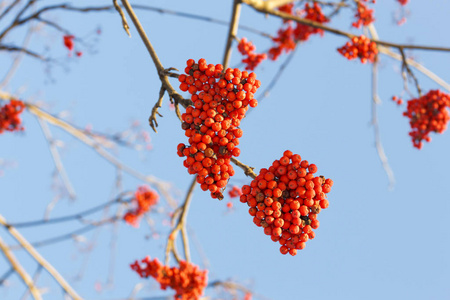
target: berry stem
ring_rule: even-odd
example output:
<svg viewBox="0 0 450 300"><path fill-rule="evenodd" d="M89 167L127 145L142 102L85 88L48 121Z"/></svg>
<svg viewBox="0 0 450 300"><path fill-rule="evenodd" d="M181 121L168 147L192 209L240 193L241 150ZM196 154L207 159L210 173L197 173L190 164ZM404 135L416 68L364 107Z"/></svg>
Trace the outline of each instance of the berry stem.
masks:
<svg viewBox="0 0 450 300"><path fill-rule="evenodd" d="M241 0L234 0L233 3L233 10L228 33L224 56L223 61L223 67L225 71L228 67L229 62L231 55L231 47L233 40L237 35L238 28L239 24L239 19L241 8Z"/></svg>
<svg viewBox="0 0 450 300"><path fill-rule="evenodd" d="M196 176L194 176L191 184L186 194L185 200L183 204L175 210L172 220L173 222L177 218L177 222L171 231L169 235L165 253L165 265L169 265L169 254L172 253L179 264L180 260L179 255L177 254L175 241L179 231L181 231L182 238L183 244L183 248L186 262L190 262L190 257L189 242L187 233L186 228L186 222L190 204L192 197L196 184Z"/></svg>
<svg viewBox="0 0 450 300"><path fill-rule="evenodd" d="M318 28L331 33L338 35L345 36L351 39L356 36L354 34L321 24L321 23L298 17L281 11L267 8L267 5L265 5L265 1L259 0L242 0L243 3L245 3L257 11L282 18L284 20L291 20L314 28ZM388 42L379 40L371 39L371 41L379 45L396 48L424 50L450 52L450 48L444 47L438 47L418 45L405 45Z"/></svg>

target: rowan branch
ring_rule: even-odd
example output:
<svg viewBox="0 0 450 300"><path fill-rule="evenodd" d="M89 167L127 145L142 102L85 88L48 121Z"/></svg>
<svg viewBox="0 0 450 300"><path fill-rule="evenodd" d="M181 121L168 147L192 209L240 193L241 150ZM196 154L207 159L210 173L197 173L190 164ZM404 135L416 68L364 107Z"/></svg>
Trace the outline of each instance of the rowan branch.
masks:
<svg viewBox="0 0 450 300"><path fill-rule="evenodd" d="M254 168L246 165L241 162L235 158L233 157L230 158L231 162L232 162L237 166L244 170L244 174L253 178L254 180L257 176L256 173L252 170L254 170Z"/></svg>
<svg viewBox="0 0 450 300"><path fill-rule="evenodd" d="M34 248L12 225L8 225L4 217L0 213L0 224L4 226L8 231L19 243L36 261L40 265L47 270L47 271L58 283L63 289L66 293L76 300L80 300L82 299L65 280L52 265L45 260Z"/></svg>
<svg viewBox="0 0 450 300"><path fill-rule="evenodd" d="M266 14L272 15L283 19L284 20L291 20L315 28L321 29L327 32L337 35L344 36L350 39L357 36L353 34L348 32L324 25L320 23L306 19L280 11L272 9L268 9L264 1L260 0L242 0L243 3L245 3L257 11ZM438 47L418 45L399 44L375 39L370 40L380 45L389 47L408 49L426 50L435 51L441 51L450 52L450 48L446 47Z"/></svg>
<svg viewBox="0 0 450 300"><path fill-rule="evenodd" d="M231 20L229 25L229 29L228 33L223 60L223 67L225 71L228 67L229 62L231 55L231 46L234 38L236 38L239 24L239 20L241 8L241 0L234 0L233 3L232 13Z"/></svg>
<svg viewBox="0 0 450 300"><path fill-rule="evenodd" d="M47 123L38 117L38 121L41 128L47 141L50 151L53 160L57 171L70 198L70 199L74 200L76 198L76 194L65 169L60 156L58 150Z"/></svg>
<svg viewBox="0 0 450 300"><path fill-rule="evenodd" d="M381 140L380 133L377 116L377 106L380 102L378 95L378 82L377 78L378 70L378 55L373 63L372 70L372 86L371 84L372 92L372 117L371 124L374 128L375 144L378 156L382 164L384 170L388 178L389 184L389 189L393 189L395 183L395 179L394 174L391 168L384 150Z"/></svg>
<svg viewBox="0 0 450 300"><path fill-rule="evenodd" d="M3 241L1 237L0 238L0 249L3 253L5 257L8 261L12 268L18 275L22 280L24 283L28 288L34 299L38 300L42 299L41 295L39 291L34 284L34 283L31 277L25 270L8 247Z"/></svg>
<svg viewBox="0 0 450 300"><path fill-rule="evenodd" d="M175 241L179 231L181 231L182 237L185 260L190 263L190 254L188 237L186 232L187 216L193 192L195 188L196 184L196 176L194 176L193 180L186 195L184 203L180 207L176 209L172 218L173 222L177 217L177 221L169 235L165 253L165 264L168 265L170 256L169 258L170 253L172 253L177 261L177 262L181 261L176 252Z"/></svg>
<svg viewBox="0 0 450 300"><path fill-rule="evenodd" d="M113 0L113 4L115 8L119 14L122 20L122 25L125 31L130 38L131 36L129 29L129 26L126 19L125 15L122 10L122 9L118 3L117 0Z"/></svg>
<svg viewBox="0 0 450 300"><path fill-rule="evenodd" d="M151 116L149 118L149 124L152 129L157 133L156 127L158 127L158 124L156 119L156 115L157 113L160 117L164 117L158 112L158 107L159 109L162 105L163 98L165 91L164 87L162 86L161 86L158 100L155 104L152 110Z"/></svg>
<svg viewBox="0 0 450 300"><path fill-rule="evenodd" d="M44 219L24 222L20 222L7 224L16 228L27 227L33 227L43 225L55 224L63 222L71 221L76 220L82 220L86 216L92 214L105 208L107 208L115 204L124 203L130 202L130 200L123 200L123 196L124 197L131 192L126 192L128 193L124 193L115 199L75 214L68 215L66 216L49 219Z"/></svg>

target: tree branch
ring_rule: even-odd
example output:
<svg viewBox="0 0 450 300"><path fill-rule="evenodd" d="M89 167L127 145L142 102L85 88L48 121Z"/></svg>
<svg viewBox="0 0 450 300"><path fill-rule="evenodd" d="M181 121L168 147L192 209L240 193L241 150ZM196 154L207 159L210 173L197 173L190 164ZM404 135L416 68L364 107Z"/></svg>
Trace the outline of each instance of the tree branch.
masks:
<svg viewBox="0 0 450 300"><path fill-rule="evenodd" d="M233 40L237 35L238 26L239 22L239 18L241 9L241 0L234 0L233 3L233 7L231 19L229 26L229 30L226 43L223 61L223 67L225 71L228 67L229 62L231 54L231 47Z"/></svg>
<svg viewBox="0 0 450 300"><path fill-rule="evenodd" d="M1 237L0 238L0 250L2 250L5 257L8 261L11 266L21 279L28 288L34 299L38 300L42 299L41 295L39 291L34 284L34 283L31 277L25 270L18 261L8 247L3 241Z"/></svg>
<svg viewBox="0 0 450 300"><path fill-rule="evenodd" d="M55 268L42 257L31 245L16 229L10 225L8 225L4 217L0 213L0 224L4 226L8 231L19 243L42 267L46 269L49 274L53 277L64 290L66 293L76 300L80 300L82 299L72 288L58 272Z"/></svg>

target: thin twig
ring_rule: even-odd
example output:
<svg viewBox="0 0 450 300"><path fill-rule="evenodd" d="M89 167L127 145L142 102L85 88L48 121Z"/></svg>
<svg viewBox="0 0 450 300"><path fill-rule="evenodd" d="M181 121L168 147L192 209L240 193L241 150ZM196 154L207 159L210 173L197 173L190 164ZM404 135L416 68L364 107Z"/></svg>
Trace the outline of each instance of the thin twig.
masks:
<svg viewBox="0 0 450 300"><path fill-rule="evenodd" d="M60 156L58 150L47 123L42 120L43 119L38 118L38 121L41 128L48 143L51 154L57 171L60 176L63 183L68 193L70 198L73 200L77 197L74 189L66 172Z"/></svg>
<svg viewBox="0 0 450 300"><path fill-rule="evenodd" d="M399 48L399 51L401 55L402 59L402 68L406 70L407 74L412 78L415 84L419 97L423 96L422 95L422 93L418 80L410 68L405 55L403 48Z"/></svg>
<svg viewBox="0 0 450 300"><path fill-rule="evenodd" d="M164 96L165 90L164 86L161 86L159 94L158 100L155 104L152 110L151 116L149 118L149 124L152 129L157 133L156 127L158 127L158 125L156 115L157 113L160 117L164 117L158 112L158 107L159 109L162 105L163 98Z"/></svg>
<svg viewBox="0 0 450 300"><path fill-rule="evenodd" d="M113 0L113 4L115 8L118 12L122 20L122 25L128 36L131 37L130 31L129 30L129 26L126 19L125 15L122 10L122 9L118 3L117 0Z"/></svg>
<svg viewBox="0 0 450 300"><path fill-rule="evenodd" d="M231 55L231 51L232 53L231 47L233 40L237 35L238 28L239 24L239 20L241 8L241 0L234 0L233 3L232 13L231 20L229 25L229 29L227 37L226 43L223 60L223 66L225 71L228 68L229 62Z"/></svg>
<svg viewBox="0 0 450 300"><path fill-rule="evenodd" d="M166 253L165 264L168 265L169 261L169 255L170 253L174 254L175 258L179 263L179 259L174 251L175 249L175 241L179 231L181 230L185 259L188 262L190 262L190 253L189 246L188 237L186 233L186 223L189 207L192 197L193 192L196 185L196 176L194 176L193 180L186 195L184 203L176 210L174 214L173 219L178 217L177 222L174 226L169 235L165 253Z"/></svg>
<svg viewBox="0 0 450 300"><path fill-rule="evenodd" d="M43 269L44 268L40 265L38 265L36 270L32 278L32 280L35 284L40 276ZM21 300L26 300L31 292L30 289L27 289L24 294Z"/></svg>
<svg viewBox="0 0 450 300"><path fill-rule="evenodd" d="M25 54L25 52L19 52L15 58L14 59L11 66L8 71L4 76L1 82L0 83L0 89L8 85L9 82L17 70ZM21 47L22 48L27 48L31 40L32 34L34 30L34 26L29 26Z"/></svg>
<svg viewBox="0 0 450 300"><path fill-rule="evenodd" d="M115 204L129 202L121 199L129 193L124 193L124 194L115 199L81 212L74 214L56 218L50 219L46 219L38 220L8 224L8 225L12 226L16 228L27 227L33 227L43 225L55 224L68 221L79 220L86 216L94 213Z"/></svg>
<svg viewBox="0 0 450 300"><path fill-rule="evenodd" d="M378 60L378 56L374 61L372 68L372 119L371 123L374 129L375 140L375 144L378 155L387 176L389 181L389 189L393 188L395 183L395 179L394 174L390 166L381 141L380 132L377 117L377 106L380 101L378 96L377 89Z"/></svg>
<svg viewBox="0 0 450 300"><path fill-rule="evenodd" d="M11 266L21 279L28 288L34 299L39 300L43 299L42 298L39 291L34 284L34 283L31 277L25 270L19 262L6 244L4 243L2 238L0 236L0 249L3 253L5 257L8 261Z"/></svg>
<svg viewBox="0 0 450 300"><path fill-rule="evenodd" d="M253 178L254 180L257 176L256 174L253 170L255 169L252 167L248 166L244 164L235 158L233 156L230 160L236 165L242 169L244 170L244 174Z"/></svg>
<svg viewBox="0 0 450 300"><path fill-rule="evenodd" d="M8 225L4 217L0 213L0 224L4 226L8 231L19 243L42 267L46 269L49 274L54 278L63 289L66 293L76 300L80 300L82 299L65 280L52 265L45 260L17 230L13 226Z"/></svg>
<svg viewBox="0 0 450 300"><path fill-rule="evenodd" d="M271 90L276 84L281 77L281 76L285 69L291 61L293 58L298 48L297 45L299 43L297 40L296 46L289 54L285 60L280 66L277 72L272 79L265 89L262 94L262 98L258 100L260 103L262 99L263 99L269 96Z"/></svg>
<svg viewBox="0 0 450 300"><path fill-rule="evenodd" d="M98 228L101 226L113 223L119 219L116 217L112 217L103 220L91 223L85 226L71 232L54 237L39 241L33 242L29 245L36 248L46 246L57 243L67 240L76 238L78 236L82 233L85 233ZM20 249L24 247L24 246L20 244L18 245L14 245L9 248L15 250Z"/></svg>

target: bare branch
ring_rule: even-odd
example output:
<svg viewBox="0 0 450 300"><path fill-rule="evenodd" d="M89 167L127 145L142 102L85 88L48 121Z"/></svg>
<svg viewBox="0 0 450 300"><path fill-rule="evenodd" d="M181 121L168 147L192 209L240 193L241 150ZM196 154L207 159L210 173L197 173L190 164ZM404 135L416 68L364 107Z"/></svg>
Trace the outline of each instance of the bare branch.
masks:
<svg viewBox="0 0 450 300"><path fill-rule="evenodd" d="M50 129L46 123L42 119L38 118L38 121L41 128L48 143L51 154L57 171L70 197L73 201L76 197L76 194L74 189L66 172L54 140L51 133Z"/></svg>
<svg viewBox="0 0 450 300"><path fill-rule="evenodd" d="M164 117L158 112L158 107L159 109L162 105L163 98L165 91L165 90L164 86L161 86L158 100L155 104L152 110L151 116L149 118L149 124L152 129L157 133L156 127L158 127L158 124L156 119L156 115L157 113L160 117Z"/></svg>
<svg viewBox="0 0 450 300"><path fill-rule="evenodd" d="M248 166L244 164L235 158L233 156L230 160L236 165L242 169L243 169L246 176L249 176L253 178L254 180L257 176L256 174L253 170L255 169L252 167Z"/></svg>
<svg viewBox="0 0 450 300"><path fill-rule="evenodd" d="M228 67L229 62L231 54L231 47L233 40L237 35L238 26L241 7L241 0L234 0L233 3L233 7L231 19L229 26L229 30L226 43L223 61L223 66L225 71Z"/></svg>
<svg viewBox="0 0 450 300"><path fill-rule="evenodd" d="M38 300L42 299L41 295L39 291L34 284L34 283L31 277L25 270L8 247L3 241L1 237L0 238L0 249L3 253L5 257L8 261L11 266L14 270L17 273L24 283L28 288L34 299Z"/></svg>
<svg viewBox="0 0 450 300"><path fill-rule="evenodd" d="M410 68L405 55L403 48L399 48L400 53L402 58L402 68L406 70L407 74L412 78L415 84L419 97L423 96L422 95L422 93L418 80Z"/></svg>
<svg viewBox="0 0 450 300"><path fill-rule="evenodd" d="M76 300L80 300L82 299L72 288L58 272L52 265L45 260L17 230L13 226L8 225L4 217L0 213L0 224L4 226L8 231L19 243L42 267L46 269L49 274L53 277L64 290L66 293Z"/></svg>
<svg viewBox="0 0 450 300"><path fill-rule="evenodd" d="M175 212L173 216L173 221L178 216L177 222L174 226L169 235L165 253L165 264L167 265L169 262L169 253L173 253L177 261L181 260L177 257L175 250L175 241L179 231L181 230L185 259L188 262L190 262L190 254L188 238L186 231L186 223L189 207L196 184L196 176L194 176L191 184L188 191L184 202Z"/></svg>
<svg viewBox="0 0 450 300"><path fill-rule="evenodd" d="M47 61L47 59L39 54L36 53L32 51L22 47L13 46L9 45L0 44L0 51L19 52L24 53L38 59L43 61Z"/></svg>
<svg viewBox="0 0 450 300"><path fill-rule="evenodd" d="M126 19L125 15L122 10L122 9L118 3L117 0L113 0L113 4L115 8L118 12L121 17L122 21L122 25L125 31L130 38L131 36L129 29L129 26Z"/></svg>
<svg viewBox="0 0 450 300"><path fill-rule="evenodd" d="M389 181L389 189L393 188L395 183L395 179L394 174L390 166L381 141L380 132L377 117L377 106L380 101L378 96L377 89L378 57L374 61L372 68L372 121L371 123L374 129L375 140L375 144L378 155L387 176Z"/></svg>
<svg viewBox="0 0 450 300"><path fill-rule="evenodd" d="M270 9L267 8L265 2L261 0L242 0L242 2L247 4L259 12L271 15L276 16L285 20L291 20L314 28L318 28L331 33L342 36L345 36L351 39L356 36L354 34L321 24L321 23L316 22L276 10ZM446 47L434 47L430 46L398 44L375 39L371 39L371 41L383 46L407 49L427 50L436 51L441 51L450 52L450 48Z"/></svg>
<svg viewBox="0 0 450 300"><path fill-rule="evenodd" d="M0 19L1 19L13 9L21 0L16 0L10 4L0 15Z"/></svg>

